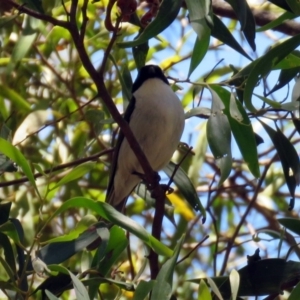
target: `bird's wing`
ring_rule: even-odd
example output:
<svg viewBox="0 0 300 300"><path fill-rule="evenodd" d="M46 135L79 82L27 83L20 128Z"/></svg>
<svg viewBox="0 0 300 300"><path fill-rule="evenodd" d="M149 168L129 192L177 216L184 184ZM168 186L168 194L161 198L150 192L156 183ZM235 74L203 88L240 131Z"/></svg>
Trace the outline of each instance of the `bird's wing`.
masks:
<svg viewBox="0 0 300 300"><path fill-rule="evenodd" d="M110 175L109 180L106 197L106 202L111 197L109 196L113 193L114 187L114 179L117 167L119 153L121 146L122 143L124 139L124 135L122 131L123 130L119 130L119 134L117 140L116 146L115 147L113 156L110 168ZM130 118L134 110L136 101L134 96L133 95L128 105L124 114L124 120L130 123Z"/></svg>

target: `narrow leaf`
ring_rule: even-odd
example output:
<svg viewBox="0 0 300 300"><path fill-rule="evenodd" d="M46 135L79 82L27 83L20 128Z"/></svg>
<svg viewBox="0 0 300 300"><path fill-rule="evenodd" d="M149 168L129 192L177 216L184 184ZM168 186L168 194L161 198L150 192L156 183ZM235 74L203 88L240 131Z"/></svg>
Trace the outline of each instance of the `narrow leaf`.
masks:
<svg viewBox="0 0 300 300"><path fill-rule="evenodd" d="M151 280L147 282L143 280L141 280L138 285L135 291L134 295L133 300L139 300L148 299L146 298L152 289L156 281Z"/></svg>
<svg viewBox="0 0 300 300"><path fill-rule="evenodd" d="M243 157L248 166L249 169L253 175L257 178L260 176L260 172L259 168L257 148L256 140L251 123L247 114L243 106L239 101L235 101L236 108L239 113L235 112L237 114L242 116L243 121L241 122L234 118L232 116L230 112L230 103L231 93L225 89L219 86L211 85L211 89L215 91L223 102L225 106L224 112L226 115L230 124L231 130L240 150Z"/></svg>
<svg viewBox="0 0 300 300"><path fill-rule="evenodd" d="M72 280L72 281L76 296L76 299L86 300L90 300L88 293L85 287L81 281L71 272L69 270L69 274Z"/></svg>
<svg viewBox="0 0 300 300"><path fill-rule="evenodd" d="M145 29L139 36L137 39L129 42L125 42L117 43L119 47L124 48L137 46L146 42L150 39L156 36L169 26L173 22L177 16L182 3L178 0L163 0L160 6L158 13L156 17Z"/></svg>
<svg viewBox="0 0 300 300"><path fill-rule="evenodd" d="M299 219L291 218L279 218L281 219L277 219L277 220L281 225L299 235L300 235L300 221Z"/></svg>
<svg viewBox="0 0 300 300"><path fill-rule="evenodd" d="M173 256L166 261L161 268L158 275L156 279L157 281L154 286L152 292L151 298L153 299L168 300L171 298L172 292L172 287L174 272L175 267L178 256L183 244L185 236L183 236L177 244L176 248L175 248Z"/></svg>
<svg viewBox="0 0 300 300"><path fill-rule="evenodd" d="M280 25L284 22L288 20L292 19L296 17L296 15L290 12L284 12L283 14L272 21L261 27L255 30L258 32L266 31L274 28Z"/></svg>
<svg viewBox="0 0 300 300"><path fill-rule="evenodd" d="M208 27L205 19L203 19L199 21L199 25L197 26L198 30L197 35L194 46L191 59L188 75L188 78L199 65L204 57L208 49L210 38L210 31L209 27Z"/></svg>
<svg viewBox="0 0 300 300"><path fill-rule="evenodd" d="M211 35L217 39L224 43L238 52L250 60L252 60L250 56L246 53L239 43L236 40L221 20L214 14L213 17L213 22L214 26L211 29Z"/></svg>
<svg viewBox="0 0 300 300"><path fill-rule="evenodd" d="M267 96L283 87L287 84L294 78L295 78L298 73L300 70L299 66L294 68L281 70L279 75L277 83L275 85L266 95Z"/></svg>
<svg viewBox="0 0 300 300"><path fill-rule="evenodd" d="M259 59L252 69L250 74L246 82L244 93L244 98L245 104L248 110L252 112L256 112L256 108L252 105L252 97L253 91L258 81L270 71L275 66L298 46L300 42L300 34L299 34L291 38L272 48L269 52Z"/></svg>
<svg viewBox="0 0 300 300"><path fill-rule="evenodd" d="M88 163L84 163L78 166L73 169L58 182L52 189L56 189L56 188L66 184L70 182L80 178L89 172L95 167L95 163L93 162L86 162Z"/></svg>
<svg viewBox="0 0 300 300"><path fill-rule="evenodd" d="M292 291L288 299L289 300L299 300L300 298L300 283L298 283L294 289Z"/></svg>
<svg viewBox="0 0 300 300"><path fill-rule="evenodd" d="M176 185L181 193L188 202L196 211L200 211L203 216L203 220L207 219L206 218L206 212L201 202L195 189L195 188L187 175L183 169L179 167L177 170L175 175L173 179ZM177 165L171 162L163 169L168 176L171 177L176 169Z"/></svg>
<svg viewBox="0 0 300 300"><path fill-rule="evenodd" d="M236 300L238 293L240 282L240 277L238 272L234 269L230 272L229 279L231 288L232 296L232 300Z"/></svg>
<svg viewBox="0 0 300 300"><path fill-rule="evenodd" d="M208 287L203 279L201 279L200 282L198 292L198 300L210 300L212 299L209 288Z"/></svg>
<svg viewBox="0 0 300 300"><path fill-rule="evenodd" d="M68 200L62 204L60 208L55 211L47 221L48 224L54 217L71 208L79 208L83 207L91 210L96 213L103 218L127 230L135 235L156 251L157 253L168 257L172 255L172 251L166 246L156 239L150 234L139 224L132 220L131 218L127 217L116 210L108 204L103 202L96 202L88 198L82 197L77 197Z"/></svg>
<svg viewBox="0 0 300 300"><path fill-rule="evenodd" d="M16 107L25 112L31 111L30 110L30 104L20 95L15 91L11 89L5 85L0 85L0 96L4 97L5 98L9 101L13 103Z"/></svg>
<svg viewBox="0 0 300 300"><path fill-rule="evenodd" d="M270 137L278 153L282 166L287 185L289 189L292 198L294 199L295 189L297 184L299 184L300 174L300 169L299 158L297 153L294 147L288 139L284 135L278 128L276 131L266 124L260 121L260 122Z"/></svg>
<svg viewBox="0 0 300 300"><path fill-rule="evenodd" d="M22 168L22 170L29 180L36 190L38 194L39 194L35 181L33 174L29 165L27 161L21 152L15 147L5 140L1 138L0 139L0 151L8 157L13 161L20 167Z"/></svg>

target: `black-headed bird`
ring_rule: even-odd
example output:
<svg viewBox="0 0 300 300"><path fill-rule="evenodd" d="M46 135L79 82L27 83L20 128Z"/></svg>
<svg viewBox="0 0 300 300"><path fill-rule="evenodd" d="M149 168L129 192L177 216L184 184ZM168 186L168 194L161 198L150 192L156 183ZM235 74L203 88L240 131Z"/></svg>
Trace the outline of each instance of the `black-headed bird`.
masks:
<svg viewBox="0 0 300 300"><path fill-rule="evenodd" d="M185 118L183 109L180 100L171 88L167 79L160 68L155 65L148 65L141 68L135 81L132 87L132 98L125 112L124 118L128 123L136 139L148 160L149 163L154 171L158 171L165 167L169 162L180 141L184 126ZM120 210L122 209L124 202L136 186L141 182L143 171L137 158L121 131L120 131L115 149L108 188L106 201Z"/></svg>

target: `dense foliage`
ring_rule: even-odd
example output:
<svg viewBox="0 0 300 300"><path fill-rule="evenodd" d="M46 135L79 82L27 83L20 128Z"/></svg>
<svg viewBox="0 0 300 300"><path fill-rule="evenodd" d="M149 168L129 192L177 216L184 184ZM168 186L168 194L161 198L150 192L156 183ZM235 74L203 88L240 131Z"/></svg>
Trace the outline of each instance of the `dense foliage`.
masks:
<svg viewBox="0 0 300 300"><path fill-rule="evenodd" d="M0 68L0 277L1 299L159 299L245 299L262 296L272 299L299 299L300 290L299 251L297 237L300 232L299 208L297 188L300 178L300 168L298 152L300 128L299 111L300 83L298 76L300 69L300 26L295 20L300 14L299 2L292 0L269 0L255 6L245 0L212 1L208 0L151 0L143 1L106 0L96 1L0 0L0 33L1 45ZM148 63L154 63L161 67L181 100L186 113L186 127L180 144L170 164L160 173L161 183L172 187L173 191L165 196L165 188L158 184L156 175L143 160L137 144L122 114L131 99L131 86L139 68ZM145 182L139 185L128 202L123 215L104 202L114 143L118 134L118 126L130 142L145 171Z"/></svg>

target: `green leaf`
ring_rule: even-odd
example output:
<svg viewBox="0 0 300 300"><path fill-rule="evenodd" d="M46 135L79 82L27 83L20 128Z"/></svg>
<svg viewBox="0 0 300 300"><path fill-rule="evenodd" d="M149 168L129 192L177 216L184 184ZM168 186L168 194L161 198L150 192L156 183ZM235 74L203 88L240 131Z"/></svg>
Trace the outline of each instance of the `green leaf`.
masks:
<svg viewBox="0 0 300 300"><path fill-rule="evenodd" d="M250 56L246 53L239 43L236 40L221 20L214 14L213 17L213 22L214 26L211 29L211 35L217 39L224 43L238 52L250 60L252 60Z"/></svg>
<svg viewBox="0 0 300 300"><path fill-rule="evenodd" d="M183 244L185 236L183 236L178 242L176 248L175 248L173 256L166 261L161 268L158 275L156 279L156 282L152 290L151 299L169 300L172 294L172 286L174 271L176 264L176 263L178 256Z"/></svg>
<svg viewBox="0 0 300 300"><path fill-rule="evenodd" d="M300 5L298 1L290 0L286 0L286 2L293 12L294 13L299 16L300 14Z"/></svg>
<svg viewBox="0 0 300 300"><path fill-rule="evenodd" d="M204 107L196 107L191 109L185 113L185 119L188 119L195 116L199 116L201 118L208 118L211 114L211 109Z"/></svg>
<svg viewBox="0 0 300 300"><path fill-rule="evenodd" d="M280 25L287 20L293 19L297 16L296 15L290 12L284 12L283 14L272 21L263 26L256 29L256 32L260 32L269 30L274 28Z"/></svg>
<svg viewBox="0 0 300 300"><path fill-rule="evenodd" d="M19 14L12 14L14 15L5 16L5 15L0 17L0 28L5 28L6 26L10 26L13 20L19 16Z"/></svg>
<svg viewBox="0 0 300 300"><path fill-rule="evenodd" d="M22 168L22 170L29 180L34 187L38 194L39 196L39 194L35 181L35 179L32 172L30 167L27 161L21 152L15 147L5 140L1 138L0 139L0 151L8 157L13 161L20 167Z"/></svg>
<svg viewBox="0 0 300 300"><path fill-rule="evenodd" d="M4 257L10 269L14 273L16 273L16 265L14 253L13 248L7 235L1 232L0 233L1 248L3 249L4 253Z"/></svg>
<svg viewBox="0 0 300 300"><path fill-rule="evenodd" d="M72 272L68 271L70 276L72 280L73 286L75 291L76 299L86 300L90 300L88 293L84 285L83 284Z"/></svg>
<svg viewBox="0 0 300 300"><path fill-rule="evenodd" d="M187 7L189 12L189 18L191 23L197 23L199 20L206 19L209 14L210 16L211 10L211 2L208 0L186 0Z"/></svg>
<svg viewBox="0 0 300 300"><path fill-rule="evenodd" d="M231 289L232 296L232 300L236 300L238 293L240 282L240 277L238 272L234 269L230 272L229 278Z"/></svg>
<svg viewBox="0 0 300 300"><path fill-rule="evenodd" d="M156 17L145 29L139 36L138 38L132 41L126 42L121 42L116 44L122 48L133 47L137 46L146 42L150 39L156 36L169 26L173 22L177 16L180 9L182 3L181 0L163 0L160 6L158 13Z"/></svg>
<svg viewBox="0 0 300 300"><path fill-rule="evenodd" d="M25 5L32 9L37 11L42 14L44 14L43 6L42 5L42 1L40 0L22 0L23 5Z"/></svg>
<svg viewBox="0 0 300 300"><path fill-rule="evenodd" d="M211 85L210 88L215 91L223 102L225 106L224 112L228 119L230 126L231 130L239 148L242 155L249 169L253 175L257 178L260 176L260 171L259 167L256 141L252 126L249 118L241 103L238 101L234 101L236 106L233 111L233 106L231 100L232 96L230 92L223 88L219 86L215 85ZM238 116L237 118L232 116L232 113ZM242 118L242 122L237 119Z"/></svg>
<svg viewBox="0 0 300 300"><path fill-rule="evenodd" d="M99 266L101 262L104 258L107 253L107 248L108 242L110 238L110 232L106 226L105 224L103 227L97 228L97 234L99 235L101 243L100 244L97 250L96 254L94 258L97 260L96 265L98 270L102 273L103 273Z"/></svg>
<svg viewBox="0 0 300 300"><path fill-rule="evenodd" d="M201 19L203 20L200 20L197 26L197 35L194 46L191 59L188 75L188 78L199 65L207 52L210 40L210 31L209 27L208 27L205 19Z"/></svg>
<svg viewBox="0 0 300 300"><path fill-rule="evenodd" d="M292 198L294 198L295 190L297 184L299 184L300 176L300 164L298 155L294 147L289 140L278 128L276 131L266 124L261 121L260 122L270 137L276 149L280 159L282 166L284 174L285 179L290 192Z"/></svg>
<svg viewBox="0 0 300 300"><path fill-rule="evenodd" d="M278 80L274 87L268 92L266 96L278 90L287 84L294 78L295 78L298 73L300 70L299 66L294 68L281 70L279 75Z"/></svg>
<svg viewBox="0 0 300 300"><path fill-rule="evenodd" d="M155 251L159 254L170 257L173 251L163 244L151 235L140 225L131 219L122 214L106 203L100 202L96 202L88 198L82 197L77 197L68 200L62 204L60 208L56 210L54 214L47 220L46 224L48 224L54 217L71 208L84 208L89 209L96 213L103 218L121 227L135 235L139 238Z"/></svg>
<svg viewBox="0 0 300 300"><path fill-rule="evenodd" d="M137 69L139 69L145 65L146 64L146 60L149 49L149 45L148 42L146 42L139 45L132 47L132 51L134 59Z"/></svg>
<svg viewBox="0 0 300 300"><path fill-rule="evenodd" d="M204 280L202 279L201 278L198 290L198 300L212 300L211 294L209 289Z"/></svg>
<svg viewBox="0 0 300 300"><path fill-rule="evenodd" d="M251 10L249 6L245 0L226 0L226 2L227 2L231 5L235 12L241 25L241 29L243 32L249 44L253 50L254 52L256 48L255 41L255 28L256 26L254 18Z"/></svg>
<svg viewBox="0 0 300 300"><path fill-rule="evenodd" d="M151 280L147 282L143 280L141 280L138 285L135 291L134 295L133 300L142 300L146 299L147 295L149 294L153 287L156 282L157 281Z"/></svg>
<svg viewBox="0 0 300 300"><path fill-rule="evenodd" d="M299 235L300 235L300 220L298 219L287 217L289 218L281 218L276 220L281 224L281 225Z"/></svg>
<svg viewBox="0 0 300 300"><path fill-rule="evenodd" d="M14 283L15 281L15 274L11 268L10 267L8 263L8 262L5 261L1 255L0 258L0 264L1 264L3 268L0 269L5 270L6 273L10 279L10 281Z"/></svg>
<svg viewBox="0 0 300 300"><path fill-rule="evenodd" d="M252 97L253 91L258 81L270 71L275 66L298 46L300 42L300 34L299 34L291 38L272 48L269 52L256 61L257 62L251 71L249 76L246 82L244 93L244 98L245 104L248 110L252 112L256 112L256 108L252 105Z"/></svg>
<svg viewBox="0 0 300 300"><path fill-rule="evenodd" d="M52 190L57 188L70 182L80 178L92 170L95 166L95 162L88 162L81 164L73 169L58 182L52 189Z"/></svg>
<svg viewBox="0 0 300 300"><path fill-rule="evenodd" d="M214 281L209 277L208 276L207 281L213 293L216 295L219 300L223 300L223 298L219 289Z"/></svg>
<svg viewBox="0 0 300 300"><path fill-rule="evenodd" d="M70 241L54 243L49 244L43 247L39 251L39 258L48 265L51 264L58 264L63 262L75 254L81 251L87 247L92 243L99 238L96 229L102 224L100 223L94 225L91 229L87 230L80 235L77 239ZM28 265L28 271L32 270L32 265Z"/></svg>
<svg viewBox="0 0 300 300"><path fill-rule="evenodd" d="M91 125L92 123L95 134L99 135L100 134L103 127L103 121L105 117L105 115L104 111L95 109L90 109L85 112L85 120L87 120Z"/></svg>
<svg viewBox="0 0 300 300"><path fill-rule="evenodd" d="M260 296L272 294L282 294L281 286L289 286L298 282L298 278L300 266L300 262L290 261L286 261L283 259L264 259L252 263L244 267L238 271L240 278L240 283L238 293L238 297L249 296ZM220 276L211 278L215 283L219 289L224 299L230 299L232 295L231 292L229 278L228 276ZM199 283L199 277L190 281L195 283Z"/></svg>
<svg viewBox="0 0 300 300"><path fill-rule="evenodd" d="M11 206L13 204L10 202L5 202L1 203L0 201L0 225L1 225L7 222L9 218Z"/></svg>
<svg viewBox="0 0 300 300"><path fill-rule="evenodd" d="M1 96L14 104L20 111L29 112L30 110L30 104L19 94L15 91L6 86L1 84L0 87L0 96Z"/></svg>
<svg viewBox="0 0 300 300"><path fill-rule="evenodd" d="M97 268L105 277L111 269L112 267L120 257L120 256L126 248L128 245L128 239L127 239L125 231L119 227L114 225L110 230L110 235L108 243L106 249L105 253L105 257L101 262L95 261L93 262L93 266L97 266Z"/></svg>
<svg viewBox="0 0 300 300"><path fill-rule="evenodd" d="M289 69L296 67L300 67L300 61L299 52L296 50L293 51L285 57L273 68L274 70Z"/></svg>
<svg viewBox="0 0 300 300"><path fill-rule="evenodd" d="M86 214L88 215L83 216L81 220L77 223L75 228L65 235L55 237L45 241L41 242L40 241L40 245L44 245L46 244L62 242L71 241L75 239L87 229L91 226L95 225L98 222L96 217L93 215Z"/></svg>
<svg viewBox="0 0 300 300"><path fill-rule="evenodd" d="M54 295L48 290L45 290L45 293L49 299L50 300L59 300L59 298L58 298Z"/></svg>
<svg viewBox="0 0 300 300"><path fill-rule="evenodd" d="M231 147L231 132L229 122L227 116L223 113L223 109L226 109L221 99L217 93L213 89L209 89L211 93L212 97L212 114L209 118L207 124L206 130L208 143L211 150L213 154L220 169L221 175L219 182L219 186L227 179L230 173L232 164Z"/></svg>
<svg viewBox="0 0 300 300"><path fill-rule="evenodd" d="M300 298L300 283L298 283L294 289L292 291L288 299L289 300L299 300Z"/></svg>
<svg viewBox="0 0 300 300"><path fill-rule="evenodd" d="M29 16L26 20L25 28L24 29L22 35L19 36L17 42L14 47L13 52L12 52L10 61L6 69L7 74L11 73L17 64L19 62L24 58L31 48L33 43L35 40L37 35L36 31L31 28L30 20Z"/></svg>
<svg viewBox="0 0 300 300"><path fill-rule="evenodd" d="M132 85L132 81L130 75L130 73L124 78L120 71L117 63L112 55L109 56L110 59L113 63L117 71L118 77L121 84L122 89L122 93L125 104L127 101L127 105L129 103L132 97L131 90Z"/></svg>
<svg viewBox="0 0 300 300"><path fill-rule="evenodd" d="M188 202L196 211L200 211L203 217L203 222L205 221L206 217L206 213L205 208L204 208L192 183L188 176L185 172L180 166L177 170L178 166L172 162L171 162L162 170L170 177L171 177L176 169L177 169L176 173L174 177L173 178L176 185L181 193Z"/></svg>
<svg viewBox="0 0 300 300"><path fill-rule="evenodd" d="M281 103L279 103L266 97L261 96L254 93L253 95L254 95L260 99L264 102L270 105L271 107L279 109L280 107L281 109Z"/></svg>
<svg viewBox="0 0 300 300"><path fill-rule="evenodd" d="M270 0L268 1L284 9L285 10L292 12L291 9L287 3L286 0Z"/></svg>
<svg viewBox="0 0 300 300"><path fill-rule="evenodd" d="M8 236L17 244L21 243L20 242L20 240L18 232L14 224L10 219L9 221L8 221L0 226L0 232L4 233Z"/></svg>

